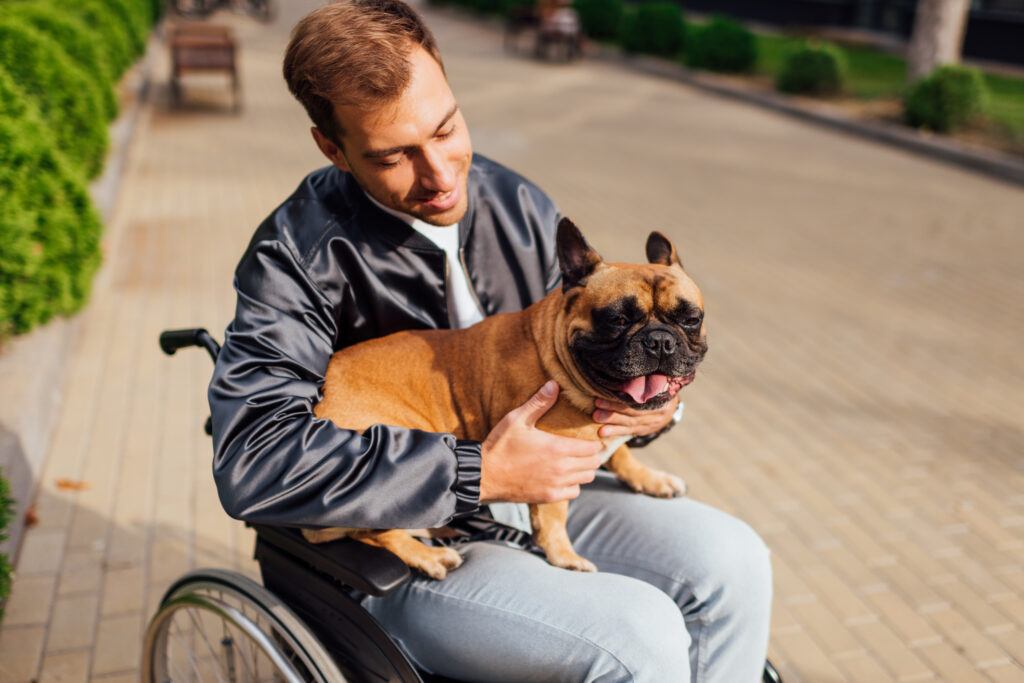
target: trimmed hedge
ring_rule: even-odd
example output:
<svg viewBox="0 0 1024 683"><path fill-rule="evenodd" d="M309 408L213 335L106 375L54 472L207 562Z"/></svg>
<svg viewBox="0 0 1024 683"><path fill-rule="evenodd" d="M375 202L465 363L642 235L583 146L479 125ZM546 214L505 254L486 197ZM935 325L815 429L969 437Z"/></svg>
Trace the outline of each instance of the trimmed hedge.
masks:
<svg viewBox="0 0 1024 683"><path fill-rule="evenodd" d="M63 12L45 2L13 2L0 5L0 16L16 16L55 40L73 61L83 69L96 84L108 120L114 119L118 111L118 103L114 85L118 76L99 42L97 35L80 20Z"/></svg>
<svg viewBox="0 0 1024 683"><path fill-rule="evenodd" d="M25 93L34 98L44 119L55 132L56 142L67 157L80 166L87 177L95 177L102 168L108 142L107 120L98 85L66 55L57 42L16 17L0 17L0 68L5 69Z"/></svg>
<svg viewBox="0 0 1024 683"><path fill-rule="evenodd" d="M842 51L829 43L805 44L785 57L776 79L776 88L783 92L794 94L806 94L824 96L837 94L842 91L846 76L846 62Z"/></svg>
<svg viewBox="0 0 1024 683"><path fill-rule="evenodd" d="M77 18L95 31L100 47L105 51L107 59L112 67L115 78L119 78L135 60L135 49L127 28L109 9L103 0L48 0L61 13Z"/></svg>
<svg viewBox="0 0 1024 683"><path fill-rule="evenodd" d="M79 309L87 298L93 276L100 262L101 221L92 206L82 178L57 150L49 126L44 123L32 103L7 73L0 69L0 242L3 246L3 257L0 261L0 336L23 332L59 314L69 314Z"/></svg>
<svg viewBox="0 0 1024 683"><path fill-rule="evenodd" d="M741 24L725 17L715 16L706 25L693 27L688 34L686 43L686 61L690 67L722 72L748 72L752 70L757 60L757 50L755 37L751 31Z"/></svg>
<svg viewBox="0 0 1024 683"><path fill-rule="evenodd" d="M989 96L981 72L973 68L949 65L938 68L925 78L913 84L908 90L904 99L904 114L906 122L911 126L928 128L937 132L949 132L962 127L985 112Z"/></svg>
<svg viewBox="0 0 1024 683"><path fill-rule="evenodd" d="M575 0L574 5L579 15L583 31L586 35L599 40L613 40L619 37L625 11L623 0Z"/></svg>
<svg viewBox="0 0 1024 683"><path fill-rule="evenodd" d="M626 12L622 26L621 41L623 46L628 52L645 53L669 57L677 55L684 48L686 28L681 10L678 5L672 2L656 1L642 4Z"/></svg>
<svg viewBox="0 0 1024 683"><path fill-rule="evenodd" d="M14 511L14 502L11 497L10 486L0 469L0 543L8 539L6 531L11 521ZM6 554L0 553L0 621L3 617L4 602L10 593L13 568Z"/></svg>

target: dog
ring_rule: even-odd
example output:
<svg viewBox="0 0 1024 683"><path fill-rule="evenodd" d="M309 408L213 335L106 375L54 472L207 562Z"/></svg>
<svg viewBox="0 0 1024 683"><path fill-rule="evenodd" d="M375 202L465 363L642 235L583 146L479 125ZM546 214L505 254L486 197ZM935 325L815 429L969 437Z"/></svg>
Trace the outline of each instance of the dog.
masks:
<svg viewBox="0 0 1024 683"><path fill-rule="evenodd" d="M360 431L378 423L452 434L461 439L484 441L490 431L507 413L521 405L547 380L555 379L561 388L557 403L537 422L537 428L560 435L597 440L600 425L591 420L596 397L621 402L638 409L660 409L691 381L707 350L703 296L683 268L674 245L660 232L651 232L646 244L647 264L606 263L588 244L577 227L565 217L557 227L556 244L563 286L521 312L493 315L466 329L403 331L342 349L333 355L326 370L323 397L313 409L317 417L330 419L340 427ZM406 530L328 529L302 530L308 541L316 543L347 537L390 550L411 567L437 580L460 565L463 558L451 548L426 546ZM529 505L534 541L554 566L581 571L596 571L596 566L575 552L565 529L569 502ZM686 491L681 478L646 467L629 453L628 436L605 440L606 467L635 492L670 498Z"/></svg>

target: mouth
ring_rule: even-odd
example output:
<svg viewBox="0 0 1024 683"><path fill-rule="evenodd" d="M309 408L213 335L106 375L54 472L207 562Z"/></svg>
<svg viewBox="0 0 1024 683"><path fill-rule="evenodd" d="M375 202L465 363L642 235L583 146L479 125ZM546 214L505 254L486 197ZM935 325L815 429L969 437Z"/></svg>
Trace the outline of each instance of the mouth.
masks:
<svg viewBox="0 0 1024 683"><path fill-rule="evenodd" d="M683 388L694 380L696 369L691 369L684 375L674 376L661 373L653 373L627 378L615 377L595 367L593 363L584 361L580 365L593 384L601 388L624 403L643 408L656 408L672 398Z"/></svg>
<svg viewBox="0 0 1024 683"><path fill-rule="evenodd" d="M457 185L454 189L448 192L434 195L430 199L423 198L417 199L421 206L434 212L442 212L454 208L460 199L461 195L460 189Z"/></svg>
<svg viewBox="0 0 1024 683"><path fill-rule="evenodd" d="M675 377L657 373L635 377L622 382L615 390L620 397L630 399L634 404L643 405L653 400L663 398L672 398L685 386L691 383L695 376L695 371L691 371L687 374Z"/></svg>

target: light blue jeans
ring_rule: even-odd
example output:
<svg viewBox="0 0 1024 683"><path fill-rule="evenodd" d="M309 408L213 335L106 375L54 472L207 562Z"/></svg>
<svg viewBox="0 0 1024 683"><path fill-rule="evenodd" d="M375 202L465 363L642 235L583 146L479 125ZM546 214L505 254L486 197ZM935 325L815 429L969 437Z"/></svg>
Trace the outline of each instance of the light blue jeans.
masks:
<svg viewBox="0 0 1024 683"><path fill-rule="evenodd" d="M772 587L769 553L761 538L744 522L689 498L657 499L630 492L603 471L569 507L568 529L576 551L599 566L599 573L579 573L553 567L536 555L495 542L474 542L458 547L466 562L441 582L417 577L385 597L365 599L364 606L397 639L421 669L465 681L524 683L534 681L671 683L676 682L754 683L760 680L767 649Z"/></svg>

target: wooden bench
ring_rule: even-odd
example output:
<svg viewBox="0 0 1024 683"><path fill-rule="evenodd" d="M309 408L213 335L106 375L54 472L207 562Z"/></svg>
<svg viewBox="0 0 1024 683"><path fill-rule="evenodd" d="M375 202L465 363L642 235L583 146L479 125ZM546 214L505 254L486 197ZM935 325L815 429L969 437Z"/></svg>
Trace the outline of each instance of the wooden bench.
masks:
<svg viewBox="0 0 1024 683"><path fill-rule="evenodd" d="M222 25L199 23L182 23L170 26L168 43L170 48L172 69L171 78L172 103L176 105L181 102L182 93L181 76L190 72L223 72L230 75L234 110L239 111L241 107L240 96L240 83L237 65L237 43L230 28Z"/></svg>

